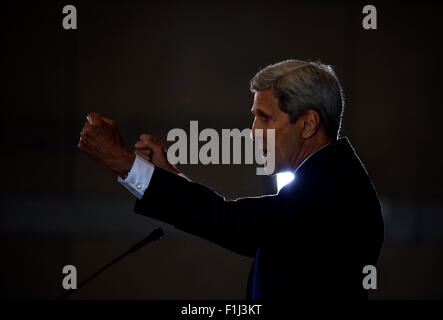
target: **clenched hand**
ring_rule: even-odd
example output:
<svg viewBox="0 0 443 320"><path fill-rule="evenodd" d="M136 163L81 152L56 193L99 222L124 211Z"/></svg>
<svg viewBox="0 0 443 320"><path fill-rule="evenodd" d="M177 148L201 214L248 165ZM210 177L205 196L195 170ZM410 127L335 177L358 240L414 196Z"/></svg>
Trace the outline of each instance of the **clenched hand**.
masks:
<svg viewBox="0 0 443 320"><path fill-rule="evenodd" d="M80 134L80 139L78 145L79 149L93 159L107 167L120 176L123 177L131 170L135 157L134 153L129 150L124 144L116 124L113 120L103 117L96 113L89 113L83 128Z"/></svg>
<svg viewBox="0 0 443 320"><path fill-rule="evenodd" d="M180 172L168 161L166 152L160 140L152 135L146 134L142 134L139 141L135 145L136 150L135 153L148 161L153 163L156 166L176 174Z"/></svg>

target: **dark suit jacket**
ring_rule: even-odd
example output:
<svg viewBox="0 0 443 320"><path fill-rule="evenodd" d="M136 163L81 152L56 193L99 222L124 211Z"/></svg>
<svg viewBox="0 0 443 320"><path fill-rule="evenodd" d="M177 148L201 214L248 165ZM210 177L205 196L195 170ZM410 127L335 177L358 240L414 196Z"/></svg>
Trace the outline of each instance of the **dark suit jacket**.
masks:
<svg viewBox="0 0 443 320"><path fill-rule="evenodd" d="M347 138L341 138L315 153L297 169L295 180L285 187L276 195L240 199L233 201L228 201L207 187L197 183L190 182L183 178L158 168L154 172L149 186L142 199L136 201L135 212L172 224L179 229L203 238L239 254L256 258L249 277L247 298L261 299L278 298L367 298L367 292L362 288L363 266L376 264L384 238L384 230L380 202L370 178Z"/></svg>

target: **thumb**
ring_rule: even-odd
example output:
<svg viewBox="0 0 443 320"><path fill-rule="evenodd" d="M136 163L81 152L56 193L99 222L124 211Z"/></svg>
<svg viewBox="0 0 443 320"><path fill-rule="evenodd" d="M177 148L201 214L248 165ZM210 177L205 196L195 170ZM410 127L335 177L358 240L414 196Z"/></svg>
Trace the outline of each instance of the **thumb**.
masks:
<svg viewBox="0 0 443 320"><path fill-rule="evenodd" d="M140 140L136 142L134 146L135 146L136 149L149 149L148 146L142 141Z"/></svg>
<svg viewBox="0 0 443 320"><path fill-rule="evenodd" d="M115 121L111 119L107 118L103 116L101 116L102 120L108 124L114 126L116 125Z"/></svg>
<svg viewBox="0 0 443 320"><path fill-rule="evenodd" d="M161 141L157 138L149 134L143 134L140 136L140 140L143 144L145 148L148 148L154 151L160 151L163 149Z"/></svg>

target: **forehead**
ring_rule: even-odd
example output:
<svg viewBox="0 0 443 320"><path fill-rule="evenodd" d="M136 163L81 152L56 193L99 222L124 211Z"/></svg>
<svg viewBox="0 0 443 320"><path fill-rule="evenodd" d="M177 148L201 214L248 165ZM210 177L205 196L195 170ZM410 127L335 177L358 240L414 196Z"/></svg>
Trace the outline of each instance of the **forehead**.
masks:
<svg viewBox="0 0 443 320"><path fill-rule="evenodd" d="M260 91L256 91L254 95L254 99L253 108L259 108L263 110L268 110L277 109L279 108L278 103L278 99L272 95L271 91L268 89L269 90Z"/></svg>

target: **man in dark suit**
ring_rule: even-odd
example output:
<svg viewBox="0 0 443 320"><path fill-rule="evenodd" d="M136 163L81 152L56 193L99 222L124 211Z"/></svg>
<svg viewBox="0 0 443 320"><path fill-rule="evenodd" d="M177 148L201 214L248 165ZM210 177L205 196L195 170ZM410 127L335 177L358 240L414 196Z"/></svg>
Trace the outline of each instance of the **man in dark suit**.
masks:
<svg viewBox="0 0 443 320"><path fill-rule="evenodd" d="M209 188L180 176L178 170L170 164L159 140L149 135L141 135L135 154L124 146L114 122L96 114L89 114L79 142L80 149L118 174L120 182L137 197L135 212L172 224L180 229L208 240L239 254L256 258L249 277L247 298L256 299L291 298L339 298L356 299L367 298L367 293L362 284L364 266L376 264L382 246L384 229L379 200L370 178L347 138L338 138L343 111L343 100L341 87L331 67L318 63L290 60L266 67L251 80L251 90L255 93L252 111L255 116L252 135L255 139L255 129L275 129L275 172L290 170L295 173L295 179L275 195L227 201ZM263 155L267 154L268 140L264 134Z"/></svg>

